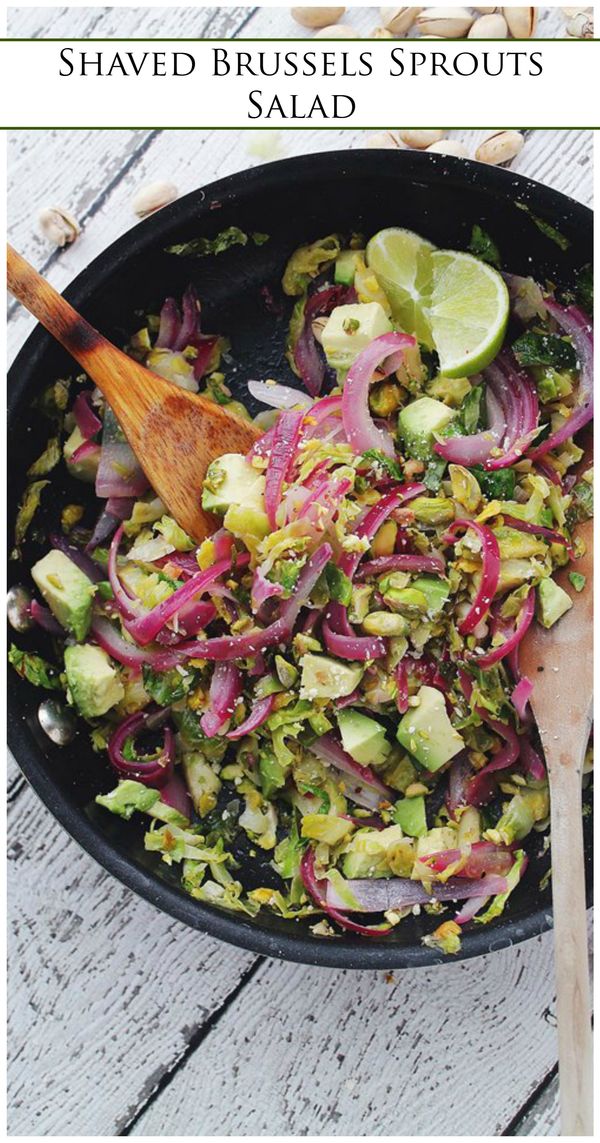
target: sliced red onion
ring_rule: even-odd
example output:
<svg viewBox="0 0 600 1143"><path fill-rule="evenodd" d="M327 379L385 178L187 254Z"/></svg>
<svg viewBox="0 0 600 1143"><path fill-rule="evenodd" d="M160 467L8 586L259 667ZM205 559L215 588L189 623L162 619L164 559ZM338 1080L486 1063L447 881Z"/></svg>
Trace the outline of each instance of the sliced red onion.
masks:
<svg viewBox="0 0 600 1143"><path fill-rule="evenodd" d="M395 490L384 495L366 514L356 527L355 534L358 538L372 540L381 526L395 510L412 499L426 492L426 487L422 482L398 486ZM353 553L344 553L339 562L339 567L351 580L354 576L357 568L362 558L363 552Z"/></svg>
<svg viewBox="0 0 600 1143"><path fill-rule="evenodd" d="M114 534L109 550L107 572L113 595L115 604L124 619L131 620L148 614L147 610L128 588L124 586L118 574L117 561L119 545L123 534L123 525L121 524Z"/></svg>
<svg viewBox="0 0 600 1143"><path fill-rule="evenodd" d="M254 614L258 613L260 609L267 600L274 597L281 597L284 592L282 585L271 581L266 577L260 566L255 569L253 577L251 592L251 598L252 610Z"/></svg>
<svg viewBox="0 0 600 1143"><path fill-rule="evenodd" d="M452 819L457 821L457 811L468 804L467 794L468 790L468 783L473 774L473 769L465 752L461 752L453 761L449 769L448 784L448 792L446 798L446 806Z"/></svg>
<svg viewBox="0 0 600 1143"><path fill-rule="evenodd" d="M505 639L503 643L497 646L492 646L490 650L481 655L474 653L469 653L469 657L480 669L485 669L500 661L512 653L515 648L519 645L534 618L535 608L535 589L531 588L524 601L513 630ZM497 624L492 623L492 637L498 629Z"/></svg>
<svg viewBox="0 0 600 1143"><path fill-rule="evenodd" d="M43 606L36 600L32 599L29 609L30 616L39 626L50 634L56 636L65 636L65 630L58 621L49 609Z"/></svg>
<svg viewBox="0 0 600 1143"><path fill-rule="evenodd" d="M314 851L310 845L303 855L300 865L300 874L305 888L316 904L333 920L344 929L365 936L380 936L391 930L392 925L374 927L357 924L348 918L328 901L332 887L327 880L317 878ZM344 904L342 908L348 908Z"/></svg>
<svg viewBox="0 0 600 1143"><path fill-rule="evenodd" d="M362 636L356 635L348 621L346 607L334 601L329 604L324 618L322 628L325 644L332 655L345 660L364 661L382 658L387 652L387 641L381 637L372 635Z"/></svg>
<svg viewBox="0 0 600 1143"><path fill-rule="evenodd" d="M192 800L186 786L182 776L178 771L174 769L167 781L160 789L160 801L176 810L191 822L193 811Z"/></svg>
<svg viewBox="0 0 600 1143"><path fill-rule="evenodd" d="M75 465L83 461L88 460L94 457L99 463L101 455L101 446L92 440L86 439L74 450L68 462L69 465Z"/></svg>
<svg viewBox="0 0 600 1143"><path fill-rule="evenodd" d="M396 686L397 688L396 701L397 709L400 714L405 714L408 709L408 700L409 696L407 667L403 658L397 665L395 675Z"/></svg>
<svg viewBox="0 0 600 1143"><path fill-rule="evenodd" d="M168 297L163 304L160 313L160 318L159 329L155 345L158 348L162 348L173 349L178 335L181 324L181 318L176 301L172 297Z"/></svg>
<svg viewBox="0 0 600 1143"><path fill-rule="evenodd" d="M126 620L127 630L137 642L145 645L154 639L169 620L179 612L182 607L196 596L206 592L218 577L231 571L231 561L227 559L215 564L209 568L199 572L184 583L171 595L146 614L131 620ZM249 553L242 553L237 556L236 567L244 567L249 561Z"/></svg>
<svg viewBox="0 0 600 1143"><path fill-rule="evenodd" d="M338 698L334 700L337 709L344 709L351 706L360 704L361 695L358 687L351 694Z"/></svg>
<svg viewBox="0 0 600 1143"><path fill-rule="evenodd" d="M482 896L480 897L473 897L464 904L454 918L455 922L461 926L466 924L473 920L476 915L490 900L490 896Z"/></svg>
<svg viewBox="0 0 600 1143"><path fill-rule="evenodd" d="M356 575L356 579L361 581L372 576L377 576L396 571L404 571L412 573L420 572L444 575L445 569L445 561L441 555L421 555L405 553L396 553L388 556L379 557L362 563Z"/></svg>
<svg viewBox="0 0 600 1143"><path fill-rule="evenodd" d="M294 461L302 427L303 415L299 412L289 411L281 414L275 427L266 475L265 491L264 495L266 512L272 528L277 528L276 515L281 499L282 490L284 481L289 478Z"/></svg>
<svg viewBox="0 0 600 1143"><path fill-rule="evenodd" d="M521 739L521 760L523 764L525 772L535 781L543 781L547 779L547 771L543 760L527 739L523 737Z"/></svg>
<svg viewBox="0 0 600 1143"><path fill-rule="evenodd" d="M539 445L528 452L528 458L537 460L572 437L593 418L593 335L592 324L583 310L576 306L562 307L554 299L546 298L545 303L548 310L558 325L572 340L580 364L580 379L578 395L578 404L564 424Z"/></svg>
<svg viewBox="0 0 600 1143"><path fill-rule="evenodd" d="M176 651L168 651L164 650L156 651L146 648L142 650L125 639L114 626L105 617L95 613L92 618L91 631L99 645L116 661L124 665L140 670L142 666L147 665L157 672L168 670L175 666L184 662L183 657Z"/></svg>
<svg viewBox="0 0 600 1143"><path fill-rule="evenodd" d="M342 416L346 437L356 453L360 454L374 448L393 458L395 454L393 439L389 433L377 428L369 410L369 388L376 370L383 371L383 376L387 376L398 369L403 363L405 351L417 345L415 338L409 335L393 332L376 337L357 357L347 372L342 398Z"/></svg>
<svg viewBox="0 0 600 1143"><path fill-rule="evenodd" d="M269 717L273 711L276 697L275 693L257 701L246 719L238 726L227 733L226 738L233 740L237 740L251 733L259 728Z"/></svg>
<svg viewBox="0 0 600 1143"><path fill-rule="evenodd" d="M80 569L93 583L97 583L105 579L105 574L98 564L88 555L82 551L73 544L64 536L59 533L51 533L49 538L52 547L60 551L70 559L72 563Z"/></svg>
<svg viewBox="0 0 600 1143"><path fill-rule="evenodd" d="M514 859L511 850L507 847L499 846L487 841L480 841L472 844L466 861L460 870L460 878L476 879L485 874L505 875L511 869ZM431 854L421 859L422 863L430 867L433 872L440 874L460 860L463 855L461 849L457 848Z"/></svg>
<svg viewBox="0 0 600 1143"><path fill-rule="evenodd" d="M95 487L97 496L101 498L118 497L139 497L148 489L148 482L136 457L126 440L119 424L111 409L108 405L105 412L102 437L102 449Z"/></svg>
<svg viewBox="0 0 600 1143"><path fill-rule="evenodd" d="M286 642L290 637L295 622L301 609L306 603L321 573L332 554L331 546L326 543L319 547L303 568L297 581L294 594L282 604L280 618L264 629L258 629L245 635L219 637L179 646L179 651L189 657L205 658L214 661L223 661L251 657L268 648Z"/></svg>
<svg viewBox="0 0 600 1143"><path fill-rule="evenodd" d="M504 523L514 529L523 533L539 535L545 539L550 543L554 543L564 546L573 559L574 556L574 549L569 539L556 530L532 523L527 522L503 513L503 517Z"/></svg>
<svg viewBox="0 0 600 1143"><path fill-rule="evenodd" d="M102 422L93 409L91 405L91 391L83 391L76 397L72 410L77 426L82 437L87 441L96 435L102 429Z"/></svg>
<svg viewBox="0 0 600 1143"><path fill-rule="evenodd" d="M479 537L482 547L482 568L481 581L474 601L468 613L458 626L459 634L466 635L472 633L482 619L488 612L498 586L500 571L500 553L497 539L490 528L473 520L465 519L455 520L444 536L444 541L448 543L456 542L455 532L461 528L471 528Z"/></svg>
<svg viewBox="0 0 600 1143"><path fill-rule="evenodd" d="M231 662L221 662L216 664L214 668L209 691L209 706L200 719L201 729L207 738L212 738L222 733L235 711L236 704L242 692L242 680L241 671Z"/></svg>
<svg viewBox="0 0 600 1143"><path fill-rule="evenodd" d="M294 363L297 371L311 396L316 397L321 391L326 372L326 365L313 333L312 324L317 317L329 315L336 306L354 303L357 299L355 288L339 285L323 287L307 297L304 307L302 328L293 350Z"/></svg>
<svg viewBox="0 0 600 1143"><path fill-rule="evenodd" d="M434 442L434 448L436 452L449 462L466 466L470 466L480 464L488 458L492 449L498 447L504 435L506 426L502 406L491 388L487 388L485 393L488 427L480 432L466 436L450 437L443 440Z"/></svg>
<svg viewBox="0 0 600 1143"><path fill-rule="evenodd" d="M376 913L427 904L434 900L441 901L454 901L474 897L491 896L506 892L508 887L505 877L489 874L477 880L455 877L444 883L433 883L429 893L419 881L406 878L357 879L347 881L348 889L357 901L358 911L368 913ZM336 909L349 909L330 882L326 882L326 897L327 905Z"/></svg>
<svg viewBox="0 0 600 1143"><path fill-rule="evenodd" d="M254 398L271 407L285 410L302 409L306 410L310 409L313 403L311 398L305 393L292 387L279 384L250 380L248 384L248 390Z"/></svg>
<svg viewBox="0 0 600 1143"><path fill-rule="evenodd" d="M303 435L305 439L324 438L331 429L336 436L343 434L342 411L342 394L333 394L315 401L309 410L305 413L303 425Z"/></svg>
<svg viewBox="0 0 600 1143"><path fill-rule="evenodd" d="M325 476L316 482L312 490L301 506L297 518L302 519L309 518L322 532L328 527L345 496L351 490L352 482L347 478L339 479L329 476Z"/></svg>
<svg viewBox="0 0 600 1143"><path fill-rule="evenodd" d="M495 794L498 773L512 766L517 762L520 752L520 742L514 728L497 720L488 718L479 707L477 712L493 731L505 740L506 745L495 755L491 761L471 778L468 785L468 804L476 806L484 806Z"/></svg>
<svg viewBox="0 0 600 1143"><path fill-rule="evenodd" d="M129 520L135 503L135 499L131 497L112 497L107 500L106 507L106 512L113 516L118 520L123 521Z"/></svg>
<svg viewBox="0 0 600 1143"><path fill-rule="evenodd" d="M536 461L536 465L541 475L557 486L562 489L562 481L560 475L547 459L539 456Z"/></svg>
<svg viewBox="0 0 600 1143"><path fill-rule="evenodd" d="M310 746L310 751L315 754L323 761L340 771L349 775L365 792L369 791L370 799L367 808L378 808L381 801L394 802L395 794L381 780L370 767L363 766L356 762L343 749L341 745L331 732L315 740Z"/></svg>
<svg viewBox="0 0 600 1143"><path fill-rule="evenodd" d="M533 685L530 679L524 675L513 690L511 696L511 701L522 722L528 721L528 713L527 709L533 690Z"/></svg>
<svg viewBox="0 0 600 1143"><path fill-rule="evenodd" d="M146 761L129 761L124 757L123 750L126 742L129 738L133 739L146 728L149 716L148 712L136 712L124 720L111 736L107 749L109 761L119 775L137 780L145 785L153 787L161 787L167 782L173 770L175 745L173 731L167 725L164 729L164 746L157 758Z"/></svg>
<svg viewBox="0 0 600 1143"><path fill-rule="evenodd" d="M512 353L502 352L493 364L489 366L485 373L488 382L501 404L506 423L506 431L502 444L502 455L489 457L482 462L487 470L495 470L507 467L521 459L532 440L537 435L539 410L537 392L531 380L519 367Z"/></svg>
<svg viewBox="0 0 600 1143"><path fill-rule="evenodd" d="M269 457L275 432L275 425L274 425L264 433L262 437L255 441L247 454L246 458L250 463L254 457L259 457L264 459Z"/></svg>

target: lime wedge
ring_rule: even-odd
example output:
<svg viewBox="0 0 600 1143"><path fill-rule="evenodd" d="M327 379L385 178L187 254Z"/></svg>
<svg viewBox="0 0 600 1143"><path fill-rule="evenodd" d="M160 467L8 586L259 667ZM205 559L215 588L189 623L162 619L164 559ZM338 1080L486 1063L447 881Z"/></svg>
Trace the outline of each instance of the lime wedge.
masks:
<svg viewBox="0 0 600 1143"><path fill-rule="evenodd" d="M427 316L427 306L432 286L432 274L431 253L436 249L431 243L411 231L400 228L388 228L378 232L369 242L366 251L367 264L372 270L390 302L393 317L404 332L412 333L429 348L433 348L432 335Z"/></svg>
<svg viewBox="0 0 600 1143"><path fill-rule="evenodd" d="M466 253L451 251L434 251L430 256L433 273L433 281L428 308L428 320L440 362L440 372L449 377L470 376L485 368L500 350L504 338L509 312L509 295L501 275L489 265Z"/></svg>

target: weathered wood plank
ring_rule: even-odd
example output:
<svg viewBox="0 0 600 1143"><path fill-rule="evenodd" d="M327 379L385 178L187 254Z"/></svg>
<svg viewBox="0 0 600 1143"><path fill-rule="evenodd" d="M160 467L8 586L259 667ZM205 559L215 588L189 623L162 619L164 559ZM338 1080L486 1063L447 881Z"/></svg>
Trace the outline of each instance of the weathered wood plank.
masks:
<svg viewBox="0 0 600 1143"><path fill-rule="evenodd" d="M235 1008L228 1011L208 1035L200 1051L191 1055L132 1129L134 1135L354 1135L388 1135L499 1135L550 1069L555 1060L555 1029L545 1019L552 996L552 940L549 934L524 945L465 963L399 973L391 985L381 973L344 973L264 963Z"/></svg>
<svg viewBox="0 0 600 1143"><path fill-rule="evenodd" d="M13 978L8 1001L10 1029L10 1133L16 1135L116 1135L170 1069L174 1068L207 1018L220 1008L253 965L254 956L190 930L155 910L107 875L64 832L28 788L9 810L10 958Z"/></svg>
<svg viewBox="0 0 600 1143"><path fill-rule="evenodd" d="M559 1117L560 1113L559 1104L559 1086L558 1079L556 1075L543 1090L541 1094L527 1113L518 1124L514 1132L514 1137L531 1136L556 1136L558 1132Z"/></svg>

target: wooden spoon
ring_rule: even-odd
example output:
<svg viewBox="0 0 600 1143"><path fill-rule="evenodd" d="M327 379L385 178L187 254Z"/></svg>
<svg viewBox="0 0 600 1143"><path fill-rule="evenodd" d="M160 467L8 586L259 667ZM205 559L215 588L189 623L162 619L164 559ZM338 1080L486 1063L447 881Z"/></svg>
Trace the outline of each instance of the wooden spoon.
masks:
<svg viewBox="0 0 600 1143"><path fill-rule="evenodd" d="M586 917L581 785L583 761L589 737L592 715L593 653L592 521L578 525L574 534L585 543L586 551L573 567L587 578L582 593L576 593L568 579L569 566L558 571L554 578L570 595L574 605L550 630L533 622L520 646L520 668L534 685L530 703L539 729L548 771L551 803L551 840L552 882L562 1135L580 1136L593 1135L592 1037ZM580 473L591 467L591 447L578 466Z"/></svg>
<svg viewBox="0 0 600 1143"><path fill-rule="evenodd" d="M208 464L217 457L229 452L246 452L262 433L257 427L205 398L185 390L153 373L110 343L82 317L12 247L7 246L8 289L73 356L101 391L114 412L152 487L180 526L198 543L218 527L215 518L201 509L202 483Z"/></svg>

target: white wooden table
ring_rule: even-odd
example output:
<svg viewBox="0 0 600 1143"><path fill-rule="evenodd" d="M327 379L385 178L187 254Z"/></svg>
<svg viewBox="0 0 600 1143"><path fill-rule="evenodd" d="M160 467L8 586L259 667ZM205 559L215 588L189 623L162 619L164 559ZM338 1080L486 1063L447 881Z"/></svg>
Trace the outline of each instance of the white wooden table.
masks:
<svg viewBox="0 0 600 1143"><path fill-rule="evenodd" d="M536 1135L557 1134L556 1055L551 935L470 962L397 973L395 979L371 972L346 973L267 961L194 932L162 915L111 879L61 831L12 764L9 774L10 908L10 1131L12 1135ZM9 233L12 241L60 290L110 242L136 222L130 206L134 191L149 180L169 178L184 192L258 161L247 151L253 140L236 132L120 131L16 132L10 139ZM285 10L165 9L137 10L28 8L9 13L10 35L180 35L297 34ZM514 168L589 203L591 199L591 132L531 132ZM83 223L83 235L73 247L57 254L36 234L36 213L45 203L67 206ZM288 155L361 145L362 132L295 130L280 134L281 153ZM33 322L12 306L9 327L11 355L19 349ZM376 10L358 9L351 22L366 32L377 22ZM455 132L472 145L485 133Z"/></svg>

